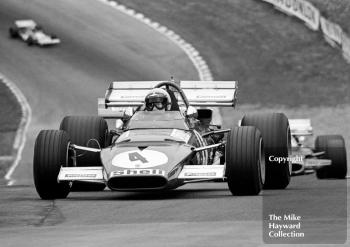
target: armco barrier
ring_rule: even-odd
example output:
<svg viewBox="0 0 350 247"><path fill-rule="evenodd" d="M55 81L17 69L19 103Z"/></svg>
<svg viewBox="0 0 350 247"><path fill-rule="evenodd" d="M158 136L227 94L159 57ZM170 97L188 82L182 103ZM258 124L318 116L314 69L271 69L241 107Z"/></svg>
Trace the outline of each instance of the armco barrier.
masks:
<svg viewBox="0 0 350 247"><path fill-rule="evenodd" d="M343 32L342 37L342 51L344 59L349 63L350 63L350 37L346 34Z"/></svg>
<svg viewBox="0 0 350 247"><path fill-rule="evenodd" d="M342 29L339 25L332 22L321 16L320 22L321 24L321 29L323 33L325 39L330 45L334 47L341 46L342 44L342 33L343 33Z"/></svg>
<svg viewBox="0 0 350 247"><path fill-rule="evenodd" d="M348 35L344 32L341 26L329 20L325 17L320 14L321 12L311 3L305 0L260 0L272 4L275 8L289 15L294 16L299 19L305 22L306 25L311 29L315 31L321 31L325 39L332 47L336 48L341 47L344 59L350 64L350 39Z"/></svg>
<svg viewBox="0 0 350 247"><path fill-rule="evenodd" d="M272 4L278 9L286 14L295 16L304 21L308 27L315 31L319 29L320 21L320 11L310 3L306 1L302 0L262 0L264 1Z"/></svg>

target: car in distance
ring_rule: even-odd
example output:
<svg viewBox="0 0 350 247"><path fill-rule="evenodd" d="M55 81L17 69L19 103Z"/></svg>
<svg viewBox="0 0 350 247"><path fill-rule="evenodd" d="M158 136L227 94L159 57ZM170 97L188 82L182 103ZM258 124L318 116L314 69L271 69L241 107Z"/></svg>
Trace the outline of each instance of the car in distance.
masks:
<svg viewBox="0 0 350 247"><path fill-rule="evenodd" d="M34 158L33 163L35 187L40 197L44 199L66 198L76 183L84 184L92 190L103 190L106 186L113 191L147 191L175 189L185 184L212 181L226 181L229 189L233 195L258 195L263 188L272 189L283 189L288 186L290 179L290 162L275 163L268 160L268 156L287 157L291 151L289 121L283 113L253 114L246 115L241 122L241 126L232 125L231 129L224 129L212 123L212 107L234 107L236 101L237 81L142 81L140 82L113 82L107 90L104 98L99 99L98 116L68 116L63 119L58 130L42 130L37 137L34 149ZM155 88L162 88L170 94L172 106L170 111L146 111L142 109L147 92ZM114 128L109 127L106 121L112 121Z"/></svg>
<svg viewBox="0 0 350 247"><path fill-rule="evenodd" d="M9 28L9 34L11 38L18 38L26 42L28 46L34 45L43 46L49 46L59 44L61 41L54 35L49 35L45 33L41 26L40 26L32 20L16 20L13 26Z"/></svg>
<svg viewBox="0 0 350 247"><path fill-rule="evenodd" d="M342 135L325 135L317 136L313 147L306 144L306 139L314 134L310 119L289 119L292 138L292 157L300 157L300 159L293 159L292 164L292 175L302 175L316 172L317 179L342 179L346 178L347 172L347 162L345 141Z"/></svg>

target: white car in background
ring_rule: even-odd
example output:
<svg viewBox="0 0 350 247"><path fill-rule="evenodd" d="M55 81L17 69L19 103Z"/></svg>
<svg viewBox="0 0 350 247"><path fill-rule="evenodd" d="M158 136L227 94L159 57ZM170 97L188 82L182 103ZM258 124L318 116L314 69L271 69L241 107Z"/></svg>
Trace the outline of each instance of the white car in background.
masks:
<svg viewBox="0 0 350 247"><path fill-rule="evenodd" d="M54 35L50 35L46 34L40 26L32 20L17 20L14 22L14 26L9 28L9 33L11 38L19 38L26 42L29 46L33 45L46 46L55 45L60 43L61 41Z"/></svg>
<svg viewBox="0 0 350 247"><path fill-rule="evenodd" d="M306 145L307 138L313 136L313 130L310 119L289 119L290 128L292 139L291 138L292 150L292 157L301 157L300 161L296 159L292 161L292 175L302 175L316 172L317 179L344 179L347 174L347 166L346 147L344 138L340 135L325 135L317 136L313 147L307 144Z"/></svg>

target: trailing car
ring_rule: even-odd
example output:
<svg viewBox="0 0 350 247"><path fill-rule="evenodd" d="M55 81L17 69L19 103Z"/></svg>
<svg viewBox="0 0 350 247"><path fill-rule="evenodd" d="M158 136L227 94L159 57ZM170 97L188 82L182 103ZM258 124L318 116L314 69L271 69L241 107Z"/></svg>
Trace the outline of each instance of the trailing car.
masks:
<svg viewBox="0 0 350 247"><path fill-rule="evenodd" d="M310 119L291 119L290 121L292 140L292 151L293 157L301 157L298 159L293 159L292 166L292 175L302 175L316 172L317 179L327 179L331 178L340 179L344 179L347 174L347 165L346 148L344 138L340 135L327 135L317 136L315 140L314 147L311 147L305 144L307 137L313 136L313 130Z"/></svg>
<svg viewBox="0 0 350 247"><path fill-rule="evenodd" d="M291 172L289 162L278 163L269 161L268 155L288 157L291 151L289 122L285 115L281 113L250 115L244 117L240 126L233 125L231 129L224 129L212 123L213 107L234 107L236 101L237 81L183 81L179 82L169 81L161 82L145 81L143 82L113 82L107 90L105 98L99 99L98 116L67 116L62 121L59 130L42 130L36 139L33 162L35 187L40 197L44 199L65 198L77 183L92 190L102 190L105 186L114 191L141 191L174 189L185 184L212 181L227 181L229 189L233 195L258 195L262 189L284 189L289 185ZM114 128L110 127L112 121Z"/></svg>
<svg viewBox="0 0 350 247"><path fill-rule="evenodd" d="M11 38L18 38L26 42L28 46L36 45L41 46L47 46L59 44L61 41L55 36L57 35L49 35L44 32L41 26L37 25L33 20L17 20L14 22L14 26L9 28L9 34Z"/></svg>

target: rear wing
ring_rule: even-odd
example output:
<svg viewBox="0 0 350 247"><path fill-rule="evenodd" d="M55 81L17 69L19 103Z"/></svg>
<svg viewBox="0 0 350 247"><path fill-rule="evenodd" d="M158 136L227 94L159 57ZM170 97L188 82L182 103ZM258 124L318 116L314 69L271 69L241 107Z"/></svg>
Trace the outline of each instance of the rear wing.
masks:
<svg viewBox="0 0 350 247"><path fill-rule="evenodd" d="M313 129L311 125L311 120L309 119L289 119L289 123L291 132L291 135L298 136L309 136L313 134Z"/></svg>
<svg viewBox="0 0 350 247"><path fill-rule="evenodd" d="M163 81L127 81L123 82L112 82L106 93L105 98L100 98L98 111L100 116L108 118L122 118L124 109L126 108L142 106L144 102L145 97L150 90ZM236 102L237 81L182 81L178 83L187 97L191 106L200 107L234 107ZM178 104L184 104L180 98Z"/></svg>
<svg viewBox="0 0 350 247"><path fill-rule="evenodd" d="M15 26L18 28L35 28L37 24L32 20L16 20L15 22Z"/></svg>

